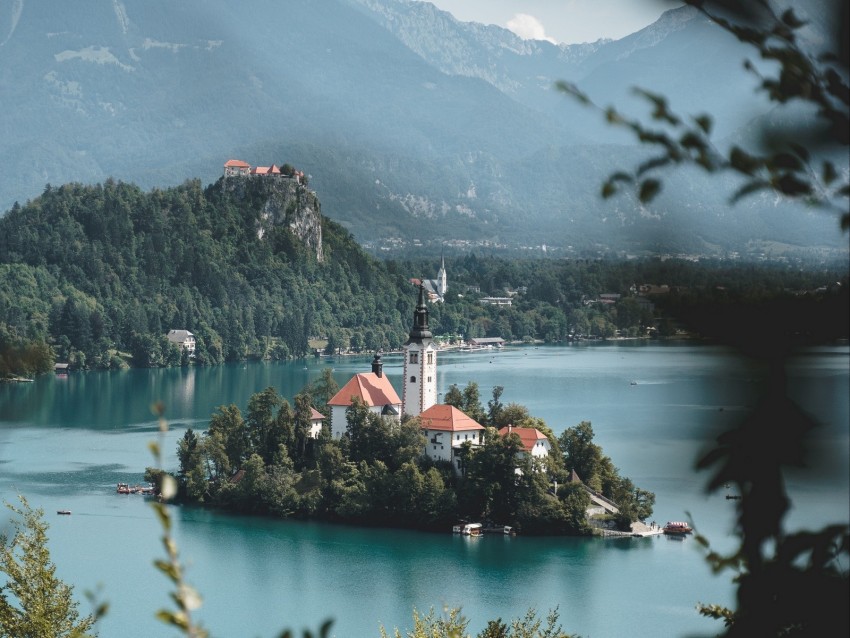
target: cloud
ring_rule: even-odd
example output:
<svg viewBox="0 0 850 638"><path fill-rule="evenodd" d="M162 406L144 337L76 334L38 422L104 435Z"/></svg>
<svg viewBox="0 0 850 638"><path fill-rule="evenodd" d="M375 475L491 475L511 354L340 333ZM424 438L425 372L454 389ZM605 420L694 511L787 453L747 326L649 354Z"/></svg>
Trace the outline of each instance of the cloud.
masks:
<svg viewBox="0 0 850 638"><path fill-rule="evenodd" d="M546 35L544 26L537 18L531 15L527 14L518 13L506 23L507 28L523 39L544 40L556 44L556 39Z"/></svg>

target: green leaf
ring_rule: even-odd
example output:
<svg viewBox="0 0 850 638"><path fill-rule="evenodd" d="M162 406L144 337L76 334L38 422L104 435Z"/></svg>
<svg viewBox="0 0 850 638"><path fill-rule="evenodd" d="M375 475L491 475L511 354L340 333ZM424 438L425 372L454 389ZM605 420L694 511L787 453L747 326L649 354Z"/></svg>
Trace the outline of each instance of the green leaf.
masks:
<svg viewBox="0 0 850 638"><path fill-rule="evenodd" d="M616 110L610 107L606 111L606 119L608 123L613 124L618 124L624 122L623 118L618 114Z"/></svg>
<svg viewBox="0 0 850 638"><path fill-rule="evenodd" d="M806 25L807 22L797 18L792 8L790 8L781 14L781 21L786 25L792 29L798 29Z"/></svg>
<svg viewBox="0 0 850 638"><path fill-rule="evenodd" d="M695 122L706 135L710 134L713 122L711 117L705 114L695 117L694 120Z"/></svg>
<svg viewBox="0 0 850 638"><path fill-rule="evenodd" d="M161 503L153 503L152 506L157 515L161 525L166 532L170 531L171 525L170 517L165 505Z"/></svg>
<svg viewBox="0 0 850 638"><path fill-rule="evenodd" d="M647 203L653 200L661 190L661 184L658 180L652 179L646 179L641 184L639 194L639 198L642 203Z"/></svg>
<svg viewBox="0 0 850 638"><path fill-rule="evenodd" d="M768 163L769 168L773 170L780 169L787 169L793 171L800 171L804 168L802 163L798 157L789 153L780 152L775 154L769 158Z"/></svg>
<svg viewBox="0 0 850 638"><path fill-rule="evenodd" d="M729 160L732 167L737 170L748 175L753 175L762 164L760 160L744 151L735 145L730 152Z"/></svg>
<svg viewBox="0 0 850 638"><path fill-rule="evenodd" d="M689 131L682 135L679 142L682 147L690 149L705 149L706 145L702 138L693 131Z"/></svg>
<svg viewBox="0 0 850 638"><path fill-rule="evenodd" d="M629 183L633 181L633 177L629 174L622 171L619 171L614 173L609 177L609 181L613 182L620 181L624 182Z"/></svg>
<svg viewBox="0 0 850 638"><path fill-rule="evenodd" d="M155 567L169 577L172 582L177 582L179 578L179 574L177 569L175 568L173 564L168 561L161 559L156 559L154 562Z"/></svg>
<svg viewBox="0 0 850 638"><path fill-rule="evenodd" d="M791 173L784 173L773 179L772 184L776 190L786 195L793 197L810 194L812 190L811 184L798 178L797 176Z"/></svg>
<svg viewBox="0 0 850 638"><path fill-rule="evenodd" d="M183 630L186 630L190 627L186 615L180 612L176 613L164 609L156 612L155 617L166 624L178 627Z"/></svg>
<svg viewBox="0 0 850 638"><path fill-rule="evenodd" d="M580 91L575 84L564 81L557 81L555 85L557 89L576 99L583 104L587 105L591 103L591 102L587 95Z"/></svg>

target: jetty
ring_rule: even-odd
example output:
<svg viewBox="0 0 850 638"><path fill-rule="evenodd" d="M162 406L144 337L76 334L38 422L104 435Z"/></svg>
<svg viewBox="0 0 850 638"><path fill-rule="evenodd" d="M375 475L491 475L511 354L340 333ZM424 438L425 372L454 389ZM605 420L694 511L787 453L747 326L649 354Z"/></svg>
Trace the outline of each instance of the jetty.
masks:
<svg viewBox="0 0 850 638"><path fill-rule="evenodd" d="M648 524L638 521L632 523L629 531L625 531L602 528L595 528L595 533L604 538L617 538L648 537L659 536L664 535L663 527L654 523Z"/></svg>

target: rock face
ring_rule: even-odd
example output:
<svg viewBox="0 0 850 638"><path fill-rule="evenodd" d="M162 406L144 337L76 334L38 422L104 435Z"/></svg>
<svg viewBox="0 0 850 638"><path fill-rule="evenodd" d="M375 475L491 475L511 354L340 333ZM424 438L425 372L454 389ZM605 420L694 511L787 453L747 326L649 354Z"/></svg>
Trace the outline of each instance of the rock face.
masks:
<svg viewBox="0 0 850 638"><path fill-rule="evenodd" d="M321 206L316 193L300 182L299 178L282 176L232 176L221 178L221 185L224 192L242 200L250 200L258 206L260 213L257 230L258 237L262 238L269 229L275 226L284 226L314 254L319 262L323 261L322 231L321 222Z"/></svg>

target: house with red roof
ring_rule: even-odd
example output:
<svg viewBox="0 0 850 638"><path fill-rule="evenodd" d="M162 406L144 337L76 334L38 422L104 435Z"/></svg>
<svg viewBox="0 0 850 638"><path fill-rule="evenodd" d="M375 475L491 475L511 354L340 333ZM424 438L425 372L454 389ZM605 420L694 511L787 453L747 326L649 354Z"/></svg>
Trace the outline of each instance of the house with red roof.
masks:
<svg viewBox="0 0 850 638"><path fill-rule="evenodd" d="M224 176L227 177L248 175L251 170L251 166L247 163L241 160L233 159L229 159L224 165Z"/></svg>
<svg viewBox="0 0 850 638"><path fill-rule="evenodd" d="M276 165L272 164L271 166L258 166L250 169L249 173L250 175L273 176L281 176L281 171Z"/></svg>
<svg viewBox="0 0 850 638"><path fill-rule="evenodd" d="M515 427L509 425L499 429L499 434L504 437L514 435L520 439L523 447L521 454L531 457L532 461L536 461L544 459L548 456L551 449L551 444L547 436L535 428Z"/></svg>
<svg viewBox="0 0 850 638"><path fill-rule="evenodd" d="M485 428L480 424L460 410L451 405L441 404L434 404L419 415L422 432L426 437L425 455L434 460L451 462L455 472L460 473L461 467L461 461L458 454L463 443L468 442L475 446L482 445Z"/></svg>
<svg viewBox="0 0 850 638"><path fill-rule="evenodd" d="M363 402L371 412L383 416L391 417L398 421L402 412L402 402L388 378L383 375L381 356L376 354L372 363L372 373L358 373L351 378L328 403L331 408L331 431L334 438L339 438L346 430L347 424L345 412L355 398Z"/></svg>

